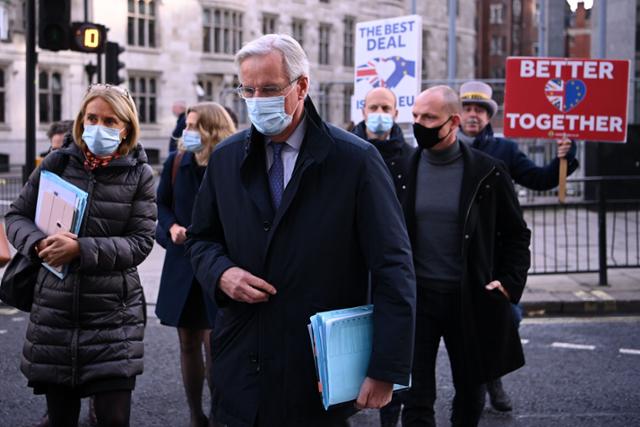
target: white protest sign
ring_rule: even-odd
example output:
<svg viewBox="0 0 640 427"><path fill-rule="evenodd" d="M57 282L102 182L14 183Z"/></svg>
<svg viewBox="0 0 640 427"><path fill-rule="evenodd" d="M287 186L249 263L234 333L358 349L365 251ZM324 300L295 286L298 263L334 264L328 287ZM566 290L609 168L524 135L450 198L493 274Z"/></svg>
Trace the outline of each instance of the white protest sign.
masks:
<svg viewBox="0 0 640 427"><path fill-rule="evenodd" d="M371 89L382 86L388 88L394 92L397 98L398 116L396 121L400 123L408 123L413 122L411 111L416 96L421 90L422 25L421 17L416 15L372 21L362 22L356 25L354 92L352 103L352 119L355 124L363 120L362 113L365 96Z"/></svg>

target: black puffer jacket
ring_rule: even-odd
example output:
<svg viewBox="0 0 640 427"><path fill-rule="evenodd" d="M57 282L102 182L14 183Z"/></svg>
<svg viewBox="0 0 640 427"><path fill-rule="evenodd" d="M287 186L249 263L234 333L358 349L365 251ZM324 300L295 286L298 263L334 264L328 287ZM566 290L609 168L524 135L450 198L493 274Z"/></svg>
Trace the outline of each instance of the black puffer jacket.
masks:
<svg viewBox="0 0 640 427"><path fill-rule="evenodd" d="M127 156L113 160L108 166L89 172L83 167L84 156L79 147L74 143L53 152L44 159L40 167L55 172L67 181L88 192L89 198L79 237L80 255L70 266L68 275L62 281L42 267L38 275L21 366L22 371L30 382L59 384L73 387L97 380L132 377L143 372L143 339L146 316L145 300L136 266L146 258L153 246L156 215L156 209L152 170L147 164L147 157L140 144ZM40 173L38 168L31 176L5 217L8 238L18 251L36 260L33 250L35 243L46 236L34 224Z"/></svg>

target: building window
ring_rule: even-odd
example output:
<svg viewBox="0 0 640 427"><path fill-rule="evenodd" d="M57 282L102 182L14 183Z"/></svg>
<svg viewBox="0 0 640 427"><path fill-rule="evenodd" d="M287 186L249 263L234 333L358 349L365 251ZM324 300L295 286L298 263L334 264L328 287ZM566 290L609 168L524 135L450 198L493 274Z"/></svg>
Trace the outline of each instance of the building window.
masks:
<svg viewBox="0 0 640 427"><path fill-rule="evenodd" d="M351 99L353 95L354 91L353 84L345 84L343 91L343 121L345 124L351 122Z"/></svg>
<svg viewBox="0 0 640 427"><path fill-rule="evenodd" d="M155 32L156 24L155 4L154 0L128 0L127 41L129 45L149 47L156 47L156 43Z"/></svg>
<svg viewBox="0 0 640 427"><path fill-rule="evenodd" d="M492 36L491 39L490 50L490 54L500 56L498 55L503 55L504 49L504 37L502 36Z"/></svg>
<svg viewBox="0 0 640 427"><path fill-rule="evenodd" d="M319 50L318 63L324 65L329 65L329 52L331 25L329 24L320 24L319 29Z"/></svg>
<svg viewBox="0 0 640 427"><path fill-rule="evenodd" d="M278 19L277 15L268 14L264 13L266 14L263 14L262 25L262 33L265 34L275 34L277 29L277 19Z"/></svg>
<svg viewBox="0 0 640 427"><path fill-rule="evenodd" d="M501 24L503 23L504 15L504 9L503 4L491 4L490 7L490 24Z"/></svg>
<svg viewBox="0 0 640 427"><path fill-rule="evenodd" d="M39 92L39 123L49 123L61 120L62 82L62 77L59 72L41 71L39 74L38 82Z"/></svg>
<svg viewBox="0 0 640 427"><path fill-rule="evenodd" d="M346 16L343 21L344 27L343 52L343 66L354 67L354 48L355 18L350 16Z"/></svg>
<svg viewBox="0 0 640 427"><path fill-rule="evenodd" d="M240 49L242 45L243 33L242 27L243 13L232 10L213 8L206 8L203 12L203 52L233 54Z"/></svg>
<svg viewBox="0 0 640 427"><path fill-rule="evenodd" d="M325 83L320 83L319 86L318 99L319 97L319 113L322 119L329 122L329 85Z"/></svg>
<svg viewBox="0 0 640 427"><path fill-rule="evenodd" d="M201 77L198 81L199 88L197 92L199 102L206 101L214 101L213 92L214 85L213 81L206 78L206 77Z"/></svg>
<svg viewBox="0 0 640 427"><path fill-rule="evenodd" d="M156 78L147 76L129 76L129 90L134 100L138 110L138 114L140 123L152 124L157 122L157 93Z"/></svg>
<svg viewBox="0 0 640 427"><path fill-rule="evenodd" d="M292 22L292 36L304 49L304 38L305 20L293 19Z"/></svg>
<svg viewBox="0 0 640 427"><path fill-rule="evenodd" d="M0 4L0 40L5 41L9 41L10 37L9 36L9 27L10 23L9 14L10 12L7 4Z"/></svg>
<svg viewBox="0 0 640 427"><path fill-rule="evenodd" d="M5 70L0 67L0 123L6 123L5 111L6 93Z"/></svg>

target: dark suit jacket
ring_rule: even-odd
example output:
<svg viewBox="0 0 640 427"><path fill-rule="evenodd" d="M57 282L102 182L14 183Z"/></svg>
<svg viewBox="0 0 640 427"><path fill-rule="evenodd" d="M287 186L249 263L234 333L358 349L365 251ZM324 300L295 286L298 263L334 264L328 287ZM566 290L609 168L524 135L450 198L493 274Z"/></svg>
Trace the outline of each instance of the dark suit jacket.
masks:
<svg viewBox="0 0 640 427"><path fill-rule="evenodd" d="M461 143L464 167L460 200L460 222L463 226L460 237L463 251L462 304L465 353L468 378L476 382L482 382L499 377L520 367L525 363L517 328L510 305L519 301L523 292L530 263L530 232L527 227L510 178L502 163ZM416 223L415 210L416 178L421 149L416 148L409 162L408 187L401 200L410 237L414 240ZM499 290L487 291L484 287L493 280L499 280L512 298L510 302Z"/></svg>
<svg viewBox="0 0 640 427"><path fill-rule="evenodd" d="M214 387L213 406L218 421L233 426L252 426L259 412L259 426L322 426L335 411L325 412L321 405L307 325L315 312L366 304L369 270L372 276L374 312L374 343L368 373L371 378L408 385L412 357L415 315L415 281L410 246L401 210L385 165L376 149L355 136L323 122L308 98L305 103L307 129L291 180L285 189L280 207L275 212L271 203L265 163L264 137L253 128L239 133L222 142L214 152L197 198L187 244L196 276L220 307L212 338L212 379ZM278 291L267 303L247 304L228 299L217 287L220 276L231 266L241 267L274 285ZM353 412L353 404L342 408L341 417Z"/></svg>
<svg viewBox="0 0 640 427"><path fill-rule="evenodd" d="M407 163L410 156L413 151L413 147L406 143L401 129L395 122L392 128L388 139L383 141L375 140L368 140L366 132L366 124L362 120L351 132L376 146L389 170L396 188L396 193L399 195L407 190L407 185L406 172L408 164Z"/></svg>

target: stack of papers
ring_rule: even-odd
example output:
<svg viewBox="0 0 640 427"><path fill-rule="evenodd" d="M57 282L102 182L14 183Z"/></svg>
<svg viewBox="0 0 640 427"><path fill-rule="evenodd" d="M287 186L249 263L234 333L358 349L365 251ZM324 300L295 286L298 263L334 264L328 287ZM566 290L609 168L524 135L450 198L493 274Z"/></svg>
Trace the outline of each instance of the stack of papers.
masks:
<svg viewBox="0 0 640 427"><path fill-rule="evenodd" d="M373 329L373 304L351 308L318 313L310 318L311 322L308 327L315 358L317 372L319 380L319 388L325 410L332 405L357 399L362 384L366 376L372 349ZM394 391L407 387L395 384Z"/></svg>
<svg viewBox="0 0 640 427"><path fill-rule="evenodd" d="M41 173L36 209L35 222L39 229L49 236L59 232L68 231L77 235L79 233L87 202L88 194L82 190L51 172L44 170ZM42 264L60 279L65 277L67 270L67 266L53 267L46 263Z"/></svg>

